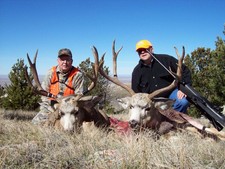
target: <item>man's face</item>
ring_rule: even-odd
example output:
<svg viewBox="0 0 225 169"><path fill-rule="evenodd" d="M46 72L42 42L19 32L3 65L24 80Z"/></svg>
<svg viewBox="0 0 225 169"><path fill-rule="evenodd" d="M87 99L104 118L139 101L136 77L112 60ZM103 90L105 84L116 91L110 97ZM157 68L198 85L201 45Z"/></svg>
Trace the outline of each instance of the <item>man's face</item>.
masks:
<svg viewBox="0 0 225 169"><path fill-rule="evenodd" d="M66 55L61 55L63 56L58 57L57 62L58 60L58 65L61 71L65 73L69 71L71 69L73 61L71 57Z"/></svg>
<svg viewBox="0 0 225 169"><path fill-rule="evenodd" d="M148 51L151 52L152 52L152 48L147 48L149 49L142 48L144 49L140 48L142 49L138 49L138 51L137 51L140 58L142 60L145 62L147 62L151 61L152 57L148 52Z"/></svg>

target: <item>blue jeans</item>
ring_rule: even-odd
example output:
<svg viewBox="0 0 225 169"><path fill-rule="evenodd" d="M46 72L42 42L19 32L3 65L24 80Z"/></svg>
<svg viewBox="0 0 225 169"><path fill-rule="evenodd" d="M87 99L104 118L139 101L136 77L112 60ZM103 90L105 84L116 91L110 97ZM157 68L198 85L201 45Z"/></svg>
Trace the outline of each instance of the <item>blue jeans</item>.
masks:
<svg viewBox="0 0 225 169"><path fill-rule="evenodd" d="M179 112L186 113L187 111L187 109L189 105L188 99L187 101L186 97L181 98L183 99L178 99L177 96L178 89L176 89L170 94L169 99L175 99L175 102L173 106L173 109Z"/></svg>

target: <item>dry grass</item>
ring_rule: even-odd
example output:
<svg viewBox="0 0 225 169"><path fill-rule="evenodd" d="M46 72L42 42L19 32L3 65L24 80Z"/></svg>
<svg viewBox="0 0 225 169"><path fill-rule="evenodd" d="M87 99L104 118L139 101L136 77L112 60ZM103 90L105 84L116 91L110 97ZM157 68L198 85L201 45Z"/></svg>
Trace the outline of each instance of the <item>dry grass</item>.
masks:
<svg viewBox="0 0 225 169"><path fill-rule="evenodd" d="M0 168L8 169L35 168L41 169L46 168L51 168L76 169L80 168L85 169L104 169L108 168L117 169L148 169L156 168L171 169L175 168L184 169L193 168L200 169L225 168L225 141L217 141L207 138L203 138L199 135L192 134L184 131L180 132L172 133L170 138L164 137L157 139L155 133L148 131L137 134L133 134L129 136L119 135L113 132L107 133L90 125L80 134L71 134L50 128L33 125L31 121L35 114L34 112L15 111L6 111L0 108ZM120 98L128 95L123 89L112 86L111 91L110 99ZM122 119L127 119L126 114L118 114L112 116Z"/></svg>
<svg viewBox="0 0 225 169"><path fill-rule="evenodd" d="M169 168L199 168L225 168L225 142L204 138L185 132L181 132L173 133L173 136L169 139L162 137L159 140L155 139L155 134L150 131L128 136L123 136L113 133L107 133L104 131L90 126L89 130L78 135L66 133L50 128L41 127L31 124L30 119L34 114L33 112L11 111L0 110L0 168L10 168L14 169L19 168L85 168L103 168L101 169L110 168Z"/></svg>

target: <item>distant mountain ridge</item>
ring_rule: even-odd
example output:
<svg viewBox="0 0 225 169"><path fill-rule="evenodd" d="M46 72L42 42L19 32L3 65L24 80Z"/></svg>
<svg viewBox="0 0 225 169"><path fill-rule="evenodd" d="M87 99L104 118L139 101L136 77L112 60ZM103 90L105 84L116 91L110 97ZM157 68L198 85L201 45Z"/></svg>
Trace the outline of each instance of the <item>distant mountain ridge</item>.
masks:
<svg viewBox="0 0 225 169"><path fill-rule="evenodd" d="M9 81L8 75L0 75L0 84L1 86L5 86L5 84L10 84L10 79Z"/></svg>
<svg viewBox="0 0 225 169"><path fill-rule="evenodd" d="M5 86L6 84L9 85L10 83L10 78L9 80L8 75L0 75L0 84L1 86ZM44 75L40 75L39 78L40 76L40 81L42 81L44 77Z"/></svg>
<svg viewBox="0 0 225 169"><path fill-rule="evenodd" d="M0 84L1 86L5 86L6 84L9 85L10 83L10 79L9 81L8 75L0 75ZM124 83L131 83L131 76L127 75L122 75L118 76L119 79L120 80ZM42 81L44 77L44 75L39 75L40 79L40 81Z"/></svg>

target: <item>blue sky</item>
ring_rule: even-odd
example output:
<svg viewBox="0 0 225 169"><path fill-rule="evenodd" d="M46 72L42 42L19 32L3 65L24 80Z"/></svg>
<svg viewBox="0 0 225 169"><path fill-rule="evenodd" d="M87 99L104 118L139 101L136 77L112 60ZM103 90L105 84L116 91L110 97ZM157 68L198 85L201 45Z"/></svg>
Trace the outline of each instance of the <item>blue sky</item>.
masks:
<svg viewBox="0 0 225 169"><path fill-rule="evenodd" d="M60 48L70 48L73 54L74 64L76 67L82 61L89 57L93 60L91 48L93 45L97 47L100 55L106 52L105 60L105 65L109 67L112 73L112 60L111 51L112 41L116 38L116 48L119 49L123 45L123 49L118 57L118 75L130 75L134 67L137 63L139 59L135 49L136 42L142 39L147 39L151 41L154 47L154 53L165 53L175 56L174 45L181 51L183 44L186 49L186 53L190 53L199 47L203 47L215 49L215 42L217 36L224 38L223 32L225 21L225 0L160 0L156 1L150 0L141 0L137 1L127 0L40 0L0 0L0 75L4 74L8 75L12 67L17 61L17 59L23 59L27 65L26 54L28 53L32 58L38 48L39 52L37 66L40 75L44 75L50 67L57 64L57 53Z"/></svg>

